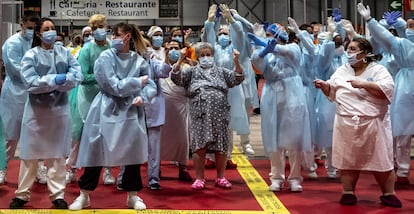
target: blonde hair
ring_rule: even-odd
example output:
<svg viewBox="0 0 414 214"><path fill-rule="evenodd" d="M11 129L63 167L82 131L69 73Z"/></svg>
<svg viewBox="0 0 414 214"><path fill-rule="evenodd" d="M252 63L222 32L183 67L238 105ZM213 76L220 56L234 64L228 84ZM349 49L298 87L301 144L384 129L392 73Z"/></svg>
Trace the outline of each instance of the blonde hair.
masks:
<svg viewBox="0 0 414 214"><path fill-rule="evenodd" d="M107 26L107 21L105 16L101 14L95 14L91 16L88 22L88 23L90 26L94 26L96 24L102 24L106 26Z"/></svg>

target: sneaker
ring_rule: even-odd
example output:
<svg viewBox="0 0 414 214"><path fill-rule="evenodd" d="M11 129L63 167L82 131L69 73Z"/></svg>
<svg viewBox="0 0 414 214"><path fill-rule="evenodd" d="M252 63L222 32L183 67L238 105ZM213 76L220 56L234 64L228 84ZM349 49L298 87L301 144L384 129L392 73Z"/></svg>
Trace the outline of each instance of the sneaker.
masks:
<svg viewBox="0 0 414 214"><path fill-rule="evenodd" d="M226 169L237 169L237 164L235 163L231 160L227 160L226 167Z"/></svg>
<svg viewBox="0 0 414 214"><path fill-rule="evenodd" d="M232 184L225 178L224 177L222 178L217 178L215 182L216 186L219 187L224 188L226 189L231 188Z"/></svg>
<svg viewBox="0 0 414 214"><path fill-rule="evenodd" d="M135 195L131 197L128 197L127 202L127 204L128 208L132 208L136 210L142 210L146 209L146 206L141 198Z"/></svg>
<svg viewBox="0 0 414 214"><path fill-rule="evenodd" d="M308 178L311 179L317 179L318 177L317 173L315 172L317 171L312 171L308 173Z"/></svg>
<svg viewBox="0 0 414 214"><path fill-rule="evenodd" d="M108 168L104 168L103 179L104 186L105 185L111 185L115 184L115 179L111 173L110 169Z"/></svg>
<svg viewBox="0 0 414 214"><path fill-rule="evenodd" d="M65 199L57 199L53 201L52 202L56 209L68 209L68 205L66 201L63 200Z"/></svg>
<svg viewBox="0 0 414 214"><path fill-rule="evenodd" d="M157 183L152 183L154 184L150 184L149 187L151 190L160 190L161 188L161 186Z"/></svg>
<svg viewBox="0 0 414 214"><path fill-rule="evenodd" d="M409 179L406 177L401 177L397 176L397 178L395 182L396 185L409 186L410 184Z"/></svg>
<svg viewBox="0 0 414 214"><path fill-rule="evenodd" d="M272 191L277 192L281 190L282 188L283 190L284 182L283 180L275 179L270 179L271 181L271 185L269 186L269 190Z"/></svg>
<svg viewBox="0 0 414 214"><path fill-rule="evenodd" d="M178 179L181 181L187 182L191 182L193 179L189 172L187 171L179 171L179 174Z"/></svg>
<svg viewBox="0 0 414 214"><path fill-rule="evenodd" d="M244 154L247 155L254 155L255 153L255 152L252 147L251 144L247 143L249 144L243 145L242 144L242 149Z"/></svg>
<svg viewBox="0 0 414 214"><path fill-rule="evenodd" d="M205 168L208 169L212 169L216 168L215 162L209 159L206 160Z"/></svg>
<svg viewBox="0 0 414 214"><path fill-rule="evenodd" d="M353 194L343 194L340 200L340 204L343 205L348 206L352 206L356 204L357 202L357 197Z"/></svg>
<svg viewBox="0 0 414 214"><path fill-rule="evenodd" d="M302 192L303 190L303 189L301 185L299 180L289 180L290 186L290 190L293 192Z"/></svg>
<svg viewBox="0 0 414 214"><path fill-rule="evenodd" d="M83 194L79 195L69 207L69 210L74 210L72 211L80 210L82 209L90 206L90 200L89 196L85 197Z"/></svg>
<svg viewBox="0 0 414 214"><path fill-rule="evenodd" d="M39 166L37 172L36 180L34 180L40 184L46 184L47 182L47 167L45 166Z"/></svg>
<svg viewBox="0 0 414 214"><path fill-rule="evenodd" d="M389 195L385 196L380 196L380 199L382 203L386 206L400 208L402 207L402 204L400 200L394 195Z"/></svg>
<svg viewBox="0 0 414 214"><path fill-rule="evenodd" d="M192 186L192 188L196 190L200 190L205 188L205 180L203 179L196 179L191 186Z"/></svg>
<svg viewBox="0 0 414 214"><path fill-rule="evenodd" d="M0 184L2 184L6 183L6 170L0 170Z"/></svg>
<svg viewBox="0 0 414 214"><path fill-rule="evenodd" d="M76 173L75 169L69 169L66 173L66 183L68 184L74 182L76 182Z"/></svg>
<svg viewBox="0 0 414 214"><path fill-rule="evenodd" d="M336 179L337 177L337 171L335 170L331 171L327 171L327 177L330 179Z"/></svg>
<svg viewBox="0 0 414 214"><path fill-rule="evenodd" d="M24 207L24 206L28 201L23 200L18 198L13 198L12 201L9 206L10 209L19 209Z"/></svg>

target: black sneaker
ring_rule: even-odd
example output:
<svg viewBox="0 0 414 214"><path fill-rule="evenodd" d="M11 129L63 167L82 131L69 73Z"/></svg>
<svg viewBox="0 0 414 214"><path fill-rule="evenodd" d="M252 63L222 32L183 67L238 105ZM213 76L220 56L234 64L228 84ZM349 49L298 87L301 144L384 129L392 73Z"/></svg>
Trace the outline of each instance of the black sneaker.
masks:
<svg viewBox="0 0 414 214"><path fill-rule="evenodd" d="M353 194L343 194L340 200L340 204L348 206L352 206L356 204L357 202L357 197Z"/></svg>
<svg viewBox="0 0 414 214"><path fill-rule="evenodd" d="M157 183L152 183L154 184L150 184L149 187L151 190L160 190L161 188L161 186Z"/></svg>
<svg viewBox="0 0 414 214"><path fill-rule="evenodd" d="M9 206L10 209L19 209L24 207L24 206L28 201L23 200L18 198L13 198L12 201Z"/></svg>
<svg viewBox="0 0 414 214"><path fill-rule="evenodd" d="M400 200L394 195L389 195L385 196L380 196L380 199L382 203L386 206L400 208L402 207L402 204Z"/></svg>
<svg viewBox="0 0 414 214"><path fill-rule="evenodd" d="M68 209L68 205L67 202L64 201L64 199L57 199L53 201L52 202L56 209Z"/></svg>

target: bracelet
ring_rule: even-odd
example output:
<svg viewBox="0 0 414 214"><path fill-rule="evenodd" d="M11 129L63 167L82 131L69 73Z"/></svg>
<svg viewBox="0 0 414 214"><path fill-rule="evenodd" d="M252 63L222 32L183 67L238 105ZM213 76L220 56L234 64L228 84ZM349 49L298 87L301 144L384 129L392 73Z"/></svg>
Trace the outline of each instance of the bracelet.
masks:
<svg viewBox="0 0 414 214"><path fill-rule="evenodd" d="M373 17L371 17L365 22L369 23L368 22L373 19Z"/></svg>

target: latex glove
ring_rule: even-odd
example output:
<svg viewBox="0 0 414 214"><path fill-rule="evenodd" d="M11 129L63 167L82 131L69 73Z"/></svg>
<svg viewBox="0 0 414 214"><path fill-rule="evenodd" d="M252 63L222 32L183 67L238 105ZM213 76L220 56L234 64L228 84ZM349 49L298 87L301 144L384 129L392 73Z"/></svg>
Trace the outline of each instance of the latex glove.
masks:
<svg viewBox="0 0 414 214"><path fill-rule="evenodd" d="M300 32L300 30L296 22L293 18L289 17L288 18L289 29L293 32L296 33Z"/></svg>
<svg viewBox="0 0 414 214"><path fill-rule="evenodd" d="M254 45L261 46L265 47L267 44L267 42L262 39L258 37L254 34L249 32L250 33L247 33L248 38L252 41Z"/></svg>
<svg viewBox="0 0 414 214"><path fill-rule="evenodd" d="M341 14L341 10L340 12L339 8L334 8L332 14L333 19L336 23L337 22L341 21L342 17Z"/></svg>
<svg viewBox="0 0 414 214"><path fill-rule="evenodd" d="M389 26L391 26L395 24L396 22L397 24L397 19L402 15L400 11L393 11L391 12L385 12L383 16L383 17L386 21Z"/></svg>
<svg viewBox="0 0 414 214"><path fill-rule="evenodd" d="M148 80L148 75L144 75L144 76L139 77L141 81L141 87L143 87L147 84Z"/></svg>
<svg viewBox="0 0 414 214"><path fill-rule="evenodd" d="M208 13L208 21L214 21L216 16L217 6L218 5L214 4L210 6Z"/></svg>
<svg viewBox="0 0 414 214"><path fill-rule="evenodd" d="M265 48L260 51L258 55L262 58L266 56L268 53L272 53L273 52L275 47L277 43L276 39L272 39L270 40L269 40Z"/></svg>
<svg viewBox="0 0 414 214"><path fill-rule="evenodd" d="M225 4L220 4L219 8L221 11L222 16L230 23L234 23L235 21L230 11L229 7Z"/></svg>
<svg viewBox="0 0 414 214"><path fill-rule="evenodd" d="M331 16L327 18L327 31L332 34L336 31L336 24L334 22L334 18Z"/></svg>
<svg viewBox="0 0 414 214"><path fill-rule="evenodd" d="M358 3L357 5L357 9L360 15L367 21L371 18L372 18L371 15L370 7L367 4L366 8L362 3Z"/></svg>
<svg viewBox="0 0 414 214"><path fill-rule="evenodd" d="M233 15L237 15L238 13L236 9L230 9L231 14Z"/></svg>
<svg viewBox="0 0 414 214"><path fill-rule="evenodd" d="M56 85L63 85L66 81L66 74L57 74L55 78L55 81Z"/></svg>
<svg viewBox="0 0 414 214"><path fill-rule="evenodd" d="M266 33L268 26L269 28L269 22L265 21L264 23L263 21L263 29Z"/></svg>

